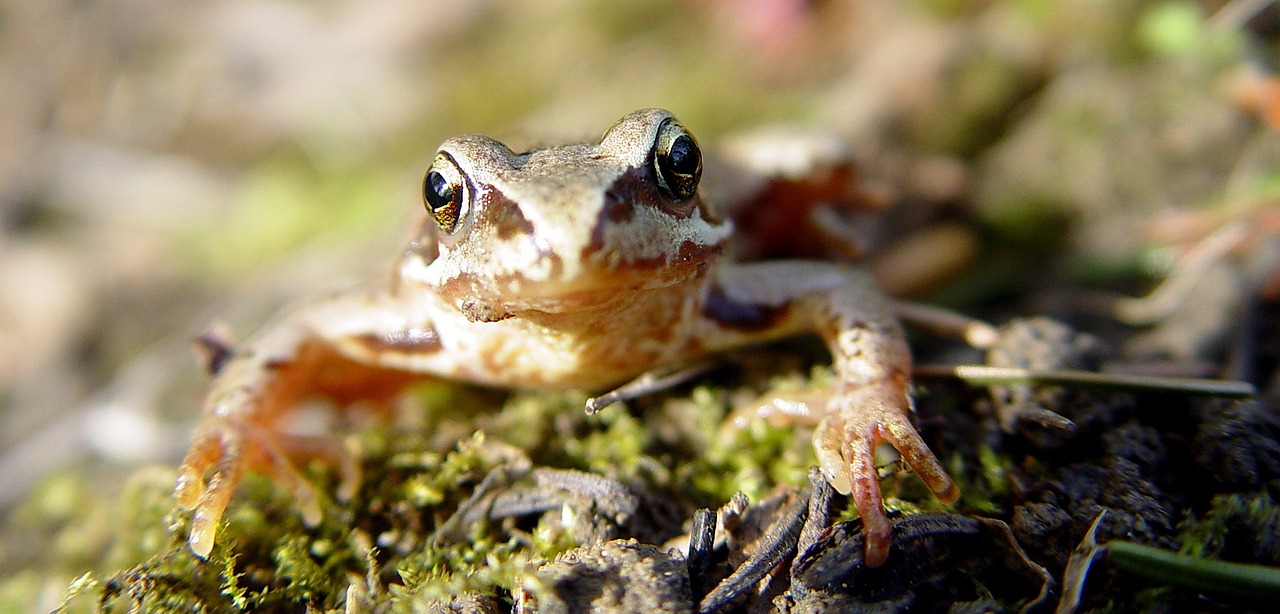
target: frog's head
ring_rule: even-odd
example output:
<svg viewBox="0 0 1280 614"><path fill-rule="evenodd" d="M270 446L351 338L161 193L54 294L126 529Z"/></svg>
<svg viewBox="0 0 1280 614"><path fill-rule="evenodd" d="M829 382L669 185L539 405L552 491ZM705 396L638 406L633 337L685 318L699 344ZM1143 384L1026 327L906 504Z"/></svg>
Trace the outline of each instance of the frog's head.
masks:
<svg viewBox="0 0 1280 614"><path fill-rule="evenodd" d="M474 320L498 320L526 310L561 312L626 299L631 293L676 285L702 275L729 234L729 224L712 218L698 193L703 158L694 137L666 110L646 109L622 117L597 143L554 146L516 154L500 142L481 136L461 136L444 142L424 180L424 201L439 230L439 254L429 267L429 283Z"/></svg>

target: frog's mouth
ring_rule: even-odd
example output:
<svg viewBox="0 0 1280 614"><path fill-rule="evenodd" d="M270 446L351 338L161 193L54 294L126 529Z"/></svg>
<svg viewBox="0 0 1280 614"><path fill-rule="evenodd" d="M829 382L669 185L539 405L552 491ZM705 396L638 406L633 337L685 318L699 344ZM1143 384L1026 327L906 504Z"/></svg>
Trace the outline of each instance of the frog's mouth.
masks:
<svg viewBox="0 0 1280 614"><path fill-rule="evenodd" d="M562 284L553 291L564 301L582 306L588 303L602 303L619 300L632 301L639 299L633 293L668 288L699 279L705 275L711 262L718 258L722 250L720 243L700 244L686 240L678 248L665 255L626 259L615 253L603 253L593 258L583 258L581 269L572 282Z"/></svg>
<svg viewBox="0 0 1280 614"><path fill-rule="evenodd" d="M496 321L512 317L524 312L563 313L582 312L619 303L644 300L644 293L667 289L700 280L722 250L719 244L702 245L688 240L667 256L627 259L616 253L597 253L578 261L572 271L553 253L536 266L511 269L485 276L468 271L459 271L440 285L440 293L473 321Z"/></svg>

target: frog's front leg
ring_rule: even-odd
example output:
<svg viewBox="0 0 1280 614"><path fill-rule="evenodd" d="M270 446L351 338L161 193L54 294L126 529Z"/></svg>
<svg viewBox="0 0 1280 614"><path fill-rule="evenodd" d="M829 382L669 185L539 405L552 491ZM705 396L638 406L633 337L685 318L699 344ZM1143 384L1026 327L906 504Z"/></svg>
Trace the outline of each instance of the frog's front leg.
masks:
<svg viewBox="0 0 1280 614"><path fill-rule="evenodd" d="M320 496L297 469L297 461L319 457L339 467L343 479L338 496L351 496L359 482L358 467L335 435L296 435L288 432L291 410L308 397L323 397L342 405L358 400L385 407L408 384L426 373L447 374L454 368L430 322L410 320L406 314L416 313L403 300L381 293L337 295L290 312L217 363L193 443L179 470L175 496L181 506L194 510L189 543L195 553L205 558L211 550L217 526L238 484L249 470L262 472L293 493L307 522L320 521Z"/></svg>
<svg viewBox="0 0 1280 614"><path fill-rule="evenodd" d="M871 566L882 564L888 555L891 527L883 509L873 450L883 441L893 445L939 499L949 503L957 499L959 490L909 421L913 412L909 391L912 362L909 349L891 303L863 271L828 263L804 261L780 261L727 267L712 285L702 311L717 329L712 335L731 344L807 331L821 333L831 351L837 378L828 405L819 418L813 441L820 468L833 487L850 496L862 519L866 538L866 563Z"/></svg>

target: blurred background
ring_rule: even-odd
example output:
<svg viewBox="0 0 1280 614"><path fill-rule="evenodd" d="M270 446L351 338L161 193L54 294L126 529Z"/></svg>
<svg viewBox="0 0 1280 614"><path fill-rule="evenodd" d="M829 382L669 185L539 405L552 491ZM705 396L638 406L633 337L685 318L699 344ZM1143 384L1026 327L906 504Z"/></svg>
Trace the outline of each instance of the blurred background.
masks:
<svg viewBox="0 0 1280 614"><path fill-rule="evenodd" d="M638 107L663 106L673 110L706 146L724 134L774 122L823 127L851 143L867 188L887 200L966 220L959 279L924 294L952 304L1031 314L1061 308L1063 282L1141 291L1176 267L1177 256L1227 220L1274 221L1280 151L1274 133L1276 88L1266 65L1270 2L1093 0L1034 1L888 0L560 0L533 2L486 0L0 0L0 353L0 511L12 514L40 481L64 479L110 492L128 468L178 460L195 419L203 379L189 340L221 320L241 339L287 302L354 285L382 281L420 211L419 180L441 139L464 132L539 140L595 138L619 116ZM1224 290L1217 328L1191 338L1185 330L1133 352L1187 360L1202 359L1241 296L1264 289L1275 267L1240 258L1238 284ZM1200 234L1163 236L1151 224L1173 211ZM0 546L1 574L16 569L15 549ZM941 257L925 246L915 259Z"/></svg>

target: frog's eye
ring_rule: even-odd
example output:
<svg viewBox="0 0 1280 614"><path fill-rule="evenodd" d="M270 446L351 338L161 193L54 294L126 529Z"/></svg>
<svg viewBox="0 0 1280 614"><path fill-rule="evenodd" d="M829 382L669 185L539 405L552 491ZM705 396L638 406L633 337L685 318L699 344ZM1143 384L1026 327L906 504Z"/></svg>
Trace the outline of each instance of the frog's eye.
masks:
<svg viewBox="0 0 1280 614"><path fill-rule="evenodd" d="M702 171L702 157L699 147L691 134L675 120L666 119L660 127L654 145L653 162L659 187L665 196L677 202L687 201L695 195Z"/></svg>
<svg viewBox="0 0 1280 614"><path fill-rule="evenodd" d="M451 156L446 153L440 152L423 179L423 196L426 207L441 230L448 234L453 234L458 228L466 213L465 209L470 200L464 175Z"/></svg>

